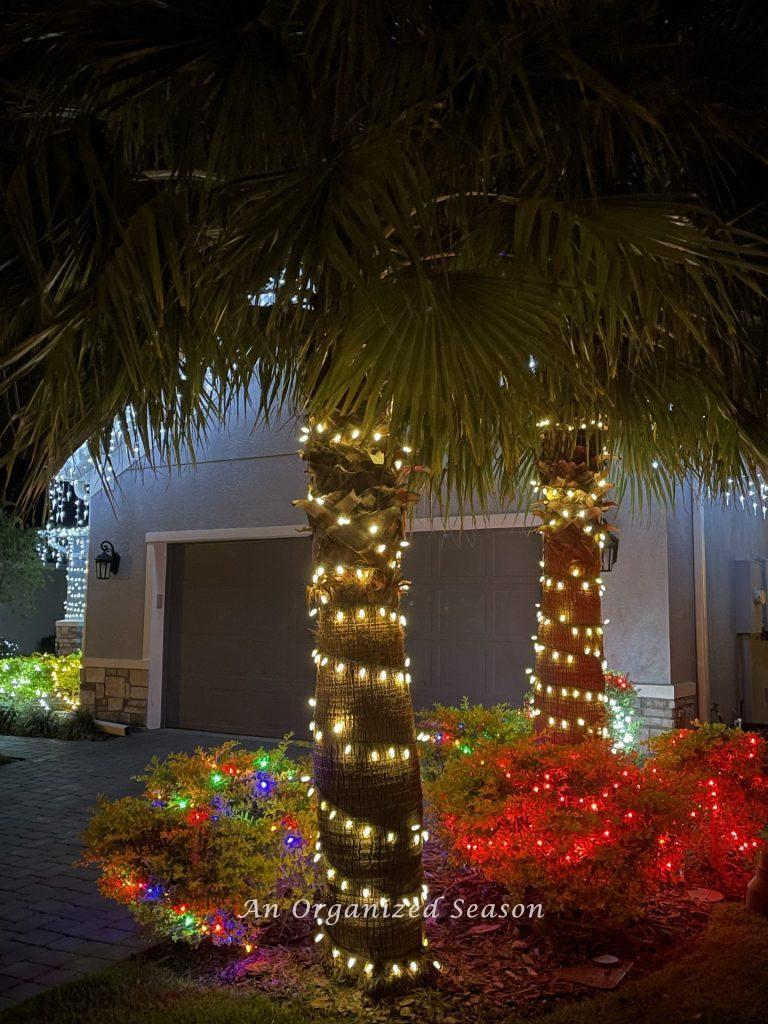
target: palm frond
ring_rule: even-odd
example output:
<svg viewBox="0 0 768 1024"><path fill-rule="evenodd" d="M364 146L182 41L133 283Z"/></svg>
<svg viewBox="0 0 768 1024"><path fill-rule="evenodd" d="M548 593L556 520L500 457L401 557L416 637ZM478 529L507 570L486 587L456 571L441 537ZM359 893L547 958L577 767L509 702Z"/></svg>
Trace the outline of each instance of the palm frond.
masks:
<svg viewBox="0 0 768 1024"><path fill-rule="evenodd" d="M95 453L129 404L146 446L169 458L196 440L257 375L262 387L258 416L283 408L320 415L342 408L370 423L386 410L432 471L433 487L471 505L511 491L536 444L539 416L610 415L614 442L639 488L666 494L683 475L722 489L738 473L754 474L768 464L763 420L765 347L754 329L762 314L766 242L748 229L757 213L734 225L708 207L734 185L738 161L764 158L765 123L759 78L752 72L738 113L736 94L704 76L692 41L697 31L682 14L661 18L657 2L434 5L423 0L393 0L362 16L351 0L243 3L238 0L65 0L49 9L22 8L2 52L3 202L0 208L0 386L32 397L9 426L10 458L29 457L31 494L77 443L88 438ZM733 48L749 48L745 23L734 15Z"/></svg>

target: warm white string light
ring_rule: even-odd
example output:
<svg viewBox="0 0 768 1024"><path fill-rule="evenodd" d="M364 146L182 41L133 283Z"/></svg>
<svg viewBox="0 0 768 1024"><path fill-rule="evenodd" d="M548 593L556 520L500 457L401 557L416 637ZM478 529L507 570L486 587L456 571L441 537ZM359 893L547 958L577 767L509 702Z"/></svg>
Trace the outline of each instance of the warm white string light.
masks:
<svg viewBox="0 0 768 1024"><path fill-rule="evenodd" d="M355 552L363 545L365 554L358 565L342 561L315 565L311 580L309 618L352 631L386 625L404 627L408 624L399 607L386 602L369 603L342 599L370 586L381 571L398 571L408 540L390 538L389 523L380 511L359 510L354 512L333 506L334 497L318 492L316 476L307 492L305 507L312 522L312 508L317 509L316 517L331 524L337 538ZM417 757L417 748L409 743L360 740L356 716L323 703L322 698L311 697L308 702L315 715L309 726L317 752L332 751L334 759L385 772L400 772ZM318 812L324 830L353 837L357 847L373 851L398 846L415 850L429 839L420 820L392 829L350 814L320 794ZM397 666L339 655L323 649L322 643L312 651L311 658L326 677L375 691L377 685L406 687L411 684L410 657ZM331 889L344 900L383 910L398 902L416 913L428 895L425 885L419 893L397 894L378 890L347 877L330 859L318 836L314 857ZM330 953L337 965L370 981L416 974L426 968L421 956L405 961L376 961L337 945L319 920L315 942L332 941ZM357 426L336 430L322 422L302 428L300 440L305 446L315 435L321 435L323 445L368 447L373 464L382 465L386 456L380 444L387 434L379 429L366 438ZM395 585L400 593L407 591L408 583L400 579ZM404 461L398 457L392 462L396 471L400 471ZM403 445L404 456L411 450ZM315 793L314 783L307 792Z"/></svg>
<svg viewBox="0 0 768 1024"><path fill-rule="evenodd" d="M539 581L546 598L547 615L537 602L538 633L532 637L539 670L547 676L549 669L557 675L561 669L587 673L586 680L594 675L594 661L598 662L603 674L608 666L603 655L603 623L572 622L573 604L580 598L601 598L606 590L602 576L594 574L593 558L573 557L565 575L550 572L544 561L539 562L543 570ZM547 482L534 479L529 482L539 501L533 507L541 520L539 531L551 544L560 531L568 531L569 536L579 538L581 546L595 544L596 554L603 551L610 537L604 523L605 495L612 485L600 471L569 479L556 468L559 456L555 454L551 476L560 475ZM587 735L609 736L609 730L603 725L587 722L594 712L587 713L588 708L607 704L606 694L593 686L545 683L535 675L533 669L526 669L530 679L528 702L531 716L541 720L553 730L564 732L582 730ZM571 434L578 447L583 443L574 436L579 432L590 431L594 434L607 428L603 418L571 424L544 419L536 425L544 432L551 428ZM607 448L602 446L587 460L592 466L611 458ZM560 700L578 702L580 713L568 713L566 705L558 706ZM537 706L537 694L543 699L543 709Z"/></svg>

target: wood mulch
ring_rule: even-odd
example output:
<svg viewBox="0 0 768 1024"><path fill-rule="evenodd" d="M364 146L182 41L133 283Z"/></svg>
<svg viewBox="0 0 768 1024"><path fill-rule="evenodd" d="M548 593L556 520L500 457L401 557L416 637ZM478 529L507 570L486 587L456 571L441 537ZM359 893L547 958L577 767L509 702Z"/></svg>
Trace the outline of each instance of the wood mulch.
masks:
<svg viewBox="0 0 768 1024"><path fill-rule="evenodd" d="M257 953L235 959L232 953L201 948L192 957L166 946L149 955L179 969L207 987L223 986L268 994L297 1004L309 1014L358 1017L372 1024L392 1024L413 1019L458 1024L468 1019L494 1024L513 1013L532 1017L551 1009L558 1000L582 998L654 971L679 954L704 929L712 902L722 895L707 888L670 887L649 901L642 916L628 924L545 918L541 920L484 920L450 917L454 899L481 905L509 902L502 889L472 872L449 867L437 849L426 863L431 899L443 894L442 914L427 923L430 950L443 967L431 984L405 994L375 998L325 975L309 922L286 916L270 926Z"/></svg>

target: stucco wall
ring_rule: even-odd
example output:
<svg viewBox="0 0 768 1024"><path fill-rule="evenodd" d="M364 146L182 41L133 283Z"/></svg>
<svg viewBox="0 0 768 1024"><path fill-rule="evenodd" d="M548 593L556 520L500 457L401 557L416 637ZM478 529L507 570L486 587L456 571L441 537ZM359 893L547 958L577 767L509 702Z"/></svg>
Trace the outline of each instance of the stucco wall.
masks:
<svg viewBox="0 0 768 1024"><path fill-rule="evenodd" d="M691 491L687 488L677 494L675 507L667 514L667 552L668 558L670 663L671 681L676 684L694 681L697 677L695 621L695 595L692 504Z"/></svg>
<svg viewBox="0 0 768 1024"><path fill-rule="evenodd" d="M651 684L667 684L671 682L670 661L668 567L666 512L654 505L633 515L627 506L618 508L616 522L620 529L618 557L613 571L605 576L606 588L603 605L605 617L610 619L605 636L606 658L611 669L628 673L633 682Z"/></svg>
<svg viewBox="0 0 768 1024"><path fill-rule="evenodd" d="M55 569L51 568L45 585L36 596L33 610L27 615L23 615L4 605L0 605L0 636L19 644L20 653L27 654L39 650L41 638L55 634L55 621L63 616L66 590L66 574L64 569Z"/></svg>

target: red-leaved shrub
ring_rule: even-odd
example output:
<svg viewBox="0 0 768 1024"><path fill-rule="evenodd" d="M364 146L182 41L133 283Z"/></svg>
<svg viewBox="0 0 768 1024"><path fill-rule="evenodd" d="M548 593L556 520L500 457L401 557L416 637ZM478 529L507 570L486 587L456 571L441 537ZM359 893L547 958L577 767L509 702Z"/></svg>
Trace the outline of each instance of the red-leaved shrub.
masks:
<svg viewBox="0 0 768 1024"><path fill-rule="evenodd" d="M675 791L663 770L647 771L632 757L612 751L605 741L592 741L573 746L554 746L525 740L509 746L487 744L461 760L451 762L428 790L453 859L476 866L487 878L503 883L517 899L532 891L548 911L609 915L618 918L633 917L654 887L676 870L678 861L674 848L677 825L685 815L685 795Z"/></svg>
<svg viewBox="0 0 768 1024"><path fill-rule="evenodd" d="M664 773L676 790L685 794L686 812L676 830L683 868L690 874L704 870L714 874L714 881L728 890L741 893L753 873L757 849L764 843L758 835L768 822L768 748L763 737L717 724L669 732L653 740L652 745L655 756L646 769Z"/></svg>

